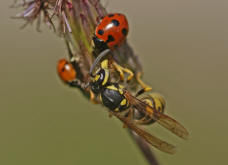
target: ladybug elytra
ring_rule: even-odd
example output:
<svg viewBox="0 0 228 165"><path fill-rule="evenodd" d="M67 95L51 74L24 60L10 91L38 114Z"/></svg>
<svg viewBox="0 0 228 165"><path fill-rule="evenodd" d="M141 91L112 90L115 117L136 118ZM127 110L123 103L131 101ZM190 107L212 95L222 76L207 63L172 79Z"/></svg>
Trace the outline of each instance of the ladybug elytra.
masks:
<svg viewBox="0 0 228 165"><path fill-rule="evenodd" d="M59 61L57 66L57 70L60 77L64 82L70 82L76 79L76 76L77 74L72 64L67 61L68 60L62 59L60 60Z"/></svg>
<svg viewBox="0 0 228 165"><path fill-rule="evenodd" d="M102 51L106 49L110 49L112 50L117 47L121 45L126 38L127 35L129 30L128 22L126 18L123 14L116 13L114 14L109 14L102 18L97 26L95 30L95 35L93 38L95 49L100 49L98 50Z"/></svg>

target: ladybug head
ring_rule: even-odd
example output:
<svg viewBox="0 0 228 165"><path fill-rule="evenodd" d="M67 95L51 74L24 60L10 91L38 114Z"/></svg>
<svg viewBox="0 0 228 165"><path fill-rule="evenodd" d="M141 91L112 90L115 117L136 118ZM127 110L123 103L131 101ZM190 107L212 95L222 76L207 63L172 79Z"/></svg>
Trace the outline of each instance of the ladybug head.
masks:
<svg viewBox="0 0 228 165"><path fill-rule="evenodd" d="M108 47L107 43L102 40L100 40L97 36L93 36L92 41L93 39L94 47L95 54L99 54L103 51L107 49L108 49Z"/></svg>

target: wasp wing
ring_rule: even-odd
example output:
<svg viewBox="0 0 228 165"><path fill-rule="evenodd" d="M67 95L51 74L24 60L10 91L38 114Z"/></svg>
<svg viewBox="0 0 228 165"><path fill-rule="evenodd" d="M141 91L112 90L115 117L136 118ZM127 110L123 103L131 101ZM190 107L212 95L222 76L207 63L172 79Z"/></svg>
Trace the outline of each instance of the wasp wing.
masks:
<svg viewBox="0 0 228 165"><path fill-rule="evenodd" d="M162 151L170 154L174 154L176 151L174 146L164 141L163 141L149 133L141 129L135 125L133 121L129 120L129 118L127 118L118 113L112 112L110 112L111 114L115 116L124 123L127 127L133 131L147 142L158 149Z"/></svg>
<svg viewBox="0 0 228 165"><path fill-rule="evenodd" d="M172 132L178 136L184 139L187 139L189 135L188 131L179 123L175 120L168 116L164 114L158 113L157 115L159 119L157 121L158 123Z"/></svg>
<svg viewBox="0 0 228 165"><path fill-rule="evenodd" d="M188 139L187 138L189 134L187 130L178 122L170 117L155 110L155 109L144 102L131 95L128 91L125 91L125 96L135 108L143 113L148 114L151 118L157 122L162 126L169 130L176 135L184 139Z"/></svg>

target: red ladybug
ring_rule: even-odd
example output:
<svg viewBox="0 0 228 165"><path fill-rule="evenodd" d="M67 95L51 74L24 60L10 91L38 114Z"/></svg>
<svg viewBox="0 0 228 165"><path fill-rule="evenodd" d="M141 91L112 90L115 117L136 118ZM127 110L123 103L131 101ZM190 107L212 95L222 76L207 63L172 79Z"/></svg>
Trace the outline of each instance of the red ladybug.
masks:
<svg viewBox="0 0 228 165"><path fill-rule="evenodd" d="M93 38L95 49L100 49L100 52L106 49L110 49L112 50L116 47L120 46L126 38L127 35L129 30L128 22L126 18L123 14L115 13L113 14L109 14L105 16L105 17L101 19L95 30L95 35Z"/></svg>
<svg viewBox="0 0 228 165"><path fill-rule="evenodd" d="M80 69L77 62L75 61L69 62L65 59L60 59L57 65L57 71L62 81L63 81L71 87L76 87L84 91L84 86L81 85L83 84L80 79L82 79L82 75L80 71Z"/></svg>
<svg viewBox="0 0 228 165"><path fill-rule="evenodd" d="M74 81L76 78L77 74L72 64L67 61L68 60L62 59L60 60L59 61L57 66L57 70L60 77L64 82L68 83Z"/></svg>

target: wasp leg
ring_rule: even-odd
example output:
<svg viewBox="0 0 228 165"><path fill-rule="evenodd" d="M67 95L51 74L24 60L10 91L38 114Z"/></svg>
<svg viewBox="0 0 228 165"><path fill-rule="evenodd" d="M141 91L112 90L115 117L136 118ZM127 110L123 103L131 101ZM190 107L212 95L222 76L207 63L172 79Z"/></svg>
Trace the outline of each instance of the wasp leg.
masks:
<svg viewBox="0 0 228 165"><path fill-rule="evenodd" d="M126 119L130 121L131 119L132 121L133 115L133 110L134 109L130 108L128 113L127 114ZM123 128L127 128L127 125L125 124L123 124Z"/></svg>
<svg viewBox="0 0 228 165"><path fill-rule="evenodd" d="M144 93L152 90L152 86L151 88L150 86L146 84L141 80L142 72L138 72L136 76L136 79L137 81L143 89L139 90L136 95L136 97Z"/></svg>
<svg viewBox="0 0 228 165"><path fill-rule="evenodd" d="M120 80L123 81L124 79L124 72L128 73L129 75L127 78L127 82L128 82L134 77L134 73L130 70L121 66L115 62L113 62L113 65L115 69L119 72L120 76Z"/></svg>
<svg viewBox="0 0 228 165"><path fill-rule="evenodd" d="M99 104L99 102L94 98L96 98L93 92L90 90L90 101L95 104Z"/></svg>
<svg viewBox="0 0 228 165"><path fill-rule="evenodd" d="M148 119L145 117L142 118L142 119L135 121L137 124L142 125L148 124Z"/></svg>

